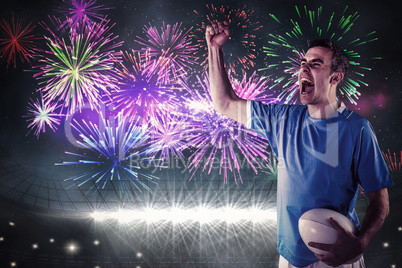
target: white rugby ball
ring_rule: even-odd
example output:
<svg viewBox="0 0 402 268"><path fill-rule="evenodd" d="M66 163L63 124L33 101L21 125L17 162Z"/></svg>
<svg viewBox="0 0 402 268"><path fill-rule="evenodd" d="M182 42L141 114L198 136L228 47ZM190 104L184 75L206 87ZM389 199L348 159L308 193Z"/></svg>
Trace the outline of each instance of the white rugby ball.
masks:
<svg viewBox="0 0 402 268"><path fill-rule="evenodd" d="M312 247L307 244L310 242L315 242L327 244L334 244L336 241L338 233L336 229L332 225L329 220L331 216L335 220L344 228L351 233L356 234L358 230L354 223L345 216L335 211L329 209L321 208L315 208L317 209L312 209L304 213L300 218L298 222L299 232L304 242L309 249L313 252L320 255L324 255L328 253L328 252ZM358 260L362 256L360 255L355 258L346 263L352 263Z"/></svg>

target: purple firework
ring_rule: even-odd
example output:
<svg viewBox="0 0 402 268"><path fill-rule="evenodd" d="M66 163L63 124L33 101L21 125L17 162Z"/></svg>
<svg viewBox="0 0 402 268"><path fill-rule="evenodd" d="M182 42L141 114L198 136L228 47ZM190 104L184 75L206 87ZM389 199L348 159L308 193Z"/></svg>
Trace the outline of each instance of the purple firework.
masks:
<svg viewBox="0 0 402 268"><path fill-rule="evenodd" d="M101 22L104 16L98 13L101 11L111 9L111 8L96 4L96 0L63 0L64 5L60 6L58 11L65 17L65 21L61 25L62 27L67 25L71 28L78 28L82 26L86 25L90 26L97 22Z"/></svg>
<svg viewBox="0 0 402 268"><path fill-rule="evenodd" d="M228 171L233 172L235 182L238 183L238 178L242 184L240 169L247 165L256 173L262 166L260 160L266 161L268 144L267 140L256 134L235 121L217 113L214 108L210 94L209 79L206 74L203 81L198 77L202 90L196 91L188 89L190 96L186 101L186 106L194 116L191 131L187 138L188 143L186 146L196 148L190 157L189 170L193 173L192 178L197 170L202 166L203 171L208 170L208 174L216 164L216 159L218 159L220 175L223 171L224 183L228 183ZM265 92L266 88L266 82L261 83L257 80L253 80L255 82L243 84L245 86L252 86L256 91ZM238 92L250 92L248 88L241 88L239 83L237 88Z"/></svg>
<svg viewBox="0 0 402 268"><path fill-rule="evenodd" d="M137 36L136 42L144 46L141 50L149 51L150 61L149 63L151 67L156 63L161 67L159 70L160 81L163 83L169 82L173 76L185 76L187 72L195 62L196 58L193 54L197 47L191 45L191 40L188 34L191 29L185 32L181 30L181 24L176 23L172 26L168 24L163 23L163 27L161 27L161 32L158 32L157 28L149 24L149 26L144 26L144 30L146 34L146 39Z"/></svg>
<svg viewBox="0 0 402 268"><path fill-rule="evenodd" d="M122 52L123 60L117 69L118 75L120 79L119 83L119 87L111 92L112 99L112 103L115 109L126 117L142 117L144 122L149 122L149 119L154 115L153 111L157 110L161 113L175 114L180 106L177 94L181 87L174 80L169 84L164 84L160 83L161 76L157 75L161 72L159 65L150 63L150 57L148 52L142 53L133 51L129 52ZM168 70L164 70L166 73Z"/></svg>
<svg viewBox="0 0 402 268"><path fill-rule="evenodd" d="M122 42L116 42L117 36L110 32L111 27L108 26L109 20L103 20L101 23L90 26L85 26L82 33L72 29L66 40L62 38L57 37L51 29L44 24L43 25L50 33L52 37L46 37L47 43L49 50L45 51L36 56L38 60L40 71L34 75L40 82L44 96L45 102L57 102L63 104L63 109L67 110L66 114L70 115L81 109L87 104L93 109L98 109L102 95L110 95L110 90L116 88L118 79L114 66L119 60L120 53L116 52L115 49L120 46Z"/></svg>
<svg viewBox="0 0 402 268"><path fill-rule="evenodd" d="M186 144L184 137L188 131L189 122L186 117L176 115L172 114L168 114L158 113L158 109L152 113L156 113L151 118L151 125L150 132L151 138L150 145L147 150L148 154L154 157L156 157L162 161L168 161L171 157L175 157L184 158L182 151Z"/></svg>

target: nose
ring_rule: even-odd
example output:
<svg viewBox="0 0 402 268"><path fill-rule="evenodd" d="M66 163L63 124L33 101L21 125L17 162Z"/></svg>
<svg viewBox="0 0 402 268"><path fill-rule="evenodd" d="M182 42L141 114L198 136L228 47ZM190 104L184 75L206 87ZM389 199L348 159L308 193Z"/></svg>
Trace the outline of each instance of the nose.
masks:
<svg viewBox="0 0 402 268"><path fill-rule="evenodd" d="M310 69L307 64L304 64L300 66L300 68L298 72L298 76L300 79L300 74L301 76L304 72L304 74L308 74L310 73Z"/></svg>
<svg viewBox="0 0 402 268"><path fill-rule="evenodd" d="M298 71L303 72L310 72L310 68L309 68L308 64L303 64L300 68L300 70Z"/></svg>

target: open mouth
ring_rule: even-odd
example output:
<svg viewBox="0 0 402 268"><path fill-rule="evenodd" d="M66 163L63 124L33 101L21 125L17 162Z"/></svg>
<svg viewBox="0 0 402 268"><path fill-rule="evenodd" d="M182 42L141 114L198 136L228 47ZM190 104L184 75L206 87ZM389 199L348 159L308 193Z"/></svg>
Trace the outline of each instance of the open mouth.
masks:
<svg viewBox="0 0 402 268"><path fill-rule="evenodd" d="M301 85L301 93L302 95L306 95L312 92L314 88L314 83L308 78L303 77L303 78L300 79Z"/></svg>

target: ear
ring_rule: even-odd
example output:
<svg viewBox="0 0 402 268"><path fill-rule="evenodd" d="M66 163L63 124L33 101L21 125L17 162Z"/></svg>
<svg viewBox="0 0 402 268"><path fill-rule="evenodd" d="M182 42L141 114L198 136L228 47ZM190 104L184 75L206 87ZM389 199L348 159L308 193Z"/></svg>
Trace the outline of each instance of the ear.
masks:
<svg viewBox="0 0 402 268"><path fill-rule="evenodd" d="M334 85L337 85L343 80L344 76L342 72L334 72L332 75L331 80L330 78L330 83Z"/></svg>

